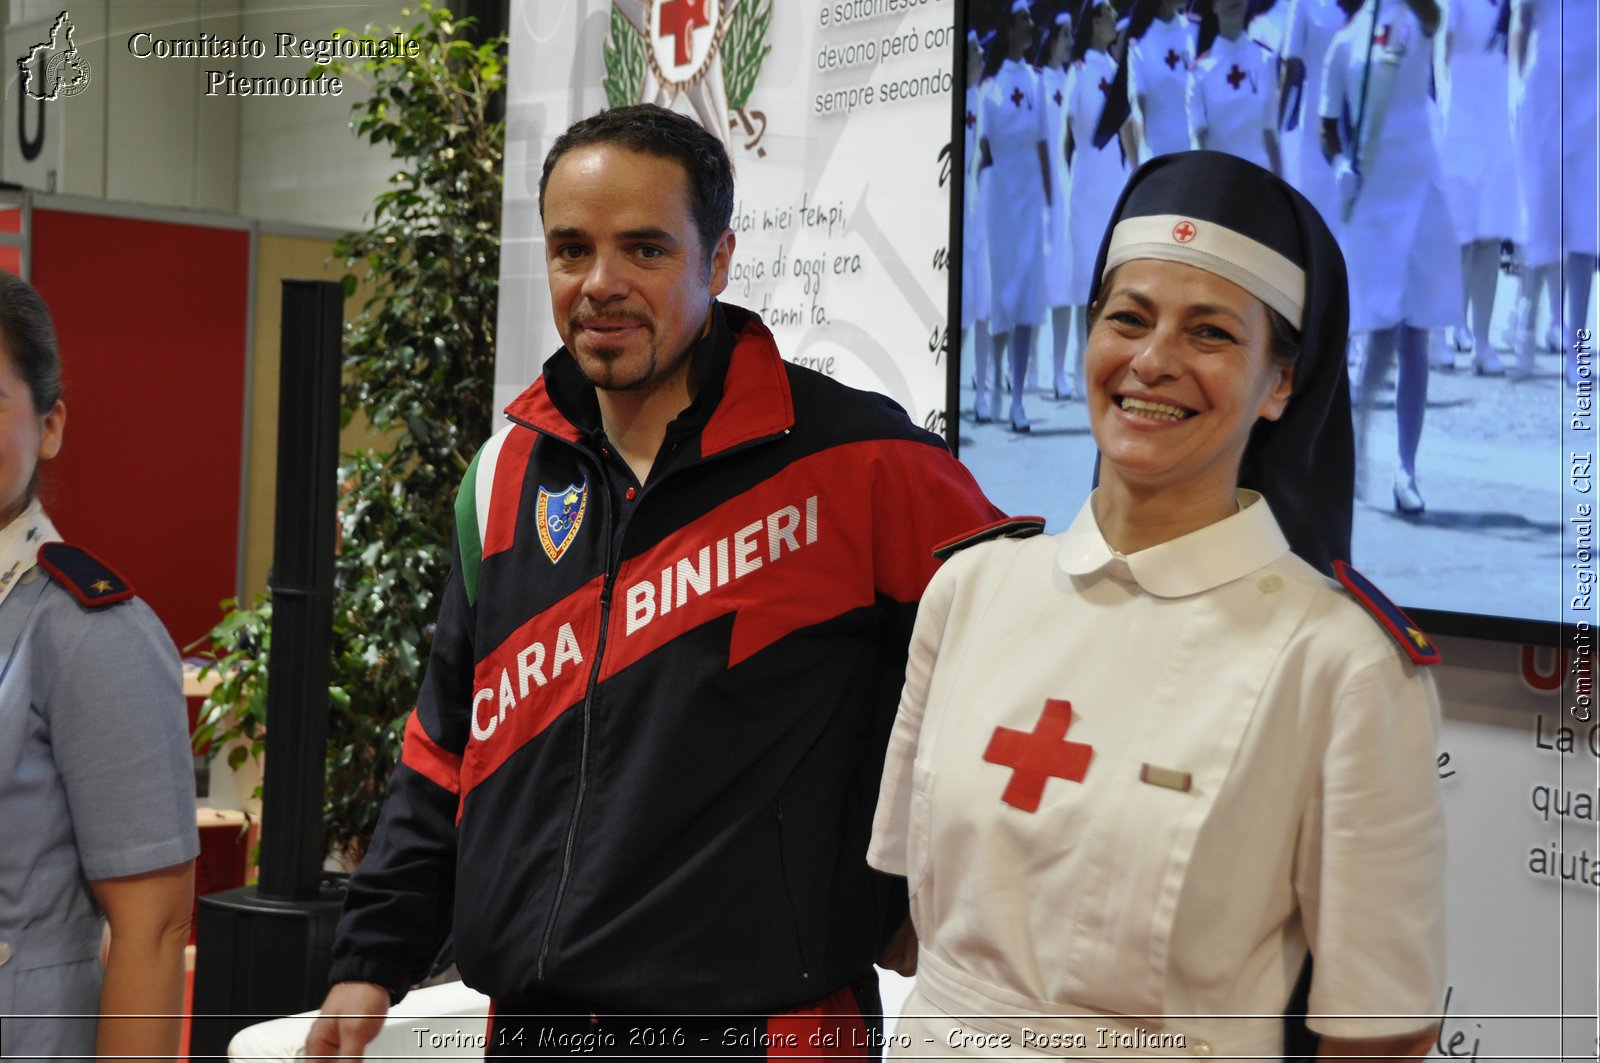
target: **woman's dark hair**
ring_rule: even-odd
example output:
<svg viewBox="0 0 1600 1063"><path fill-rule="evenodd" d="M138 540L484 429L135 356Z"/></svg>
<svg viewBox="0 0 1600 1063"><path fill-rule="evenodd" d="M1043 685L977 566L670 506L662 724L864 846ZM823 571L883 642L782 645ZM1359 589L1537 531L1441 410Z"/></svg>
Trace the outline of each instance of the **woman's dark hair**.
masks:
<svg viewBox="0 0 1600 1063"><path fill-rule="evenodd" d="M62 391L61 365L56 335L48 309L37 291L28 282L0 268L0 337L18 373L29 387L35 412L42 416L49 413L60 399Z"/></svg>
<svg viewBox="0 0 1600 1063"><path fill-rule="evenodd" d="M734 182L732 166L722 141L689 117L650 103L610 109L575 123L556 139L544 161L538 188L540 215L543 219L545 190L552 170L563 155L574 149L591 145L610 144L635 152L672 160L681 165L686 174L692 214L709 267L709 254L722 232L730 226L734 197Z"/></svg>

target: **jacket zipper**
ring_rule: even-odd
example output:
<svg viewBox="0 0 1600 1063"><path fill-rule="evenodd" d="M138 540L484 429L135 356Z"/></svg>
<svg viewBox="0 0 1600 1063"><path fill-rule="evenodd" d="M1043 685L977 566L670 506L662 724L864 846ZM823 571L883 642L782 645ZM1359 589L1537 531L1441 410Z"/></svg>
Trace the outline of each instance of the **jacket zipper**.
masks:
<svg viewBox="0 0 1600 1063"><path fill-rule="evenodd" d="M783 806L779 799L776 803L780 869L786 899L789 907L791 919L791 927L794 934L797 951L801 961L801 979L809 979L808 961L805 953L803 937L800 931L799 918L788 873L784 839L785 832Z"/></svg>
<svg viewBox="0 0 1600 1063"><path fill-rule="evenodd" d="M594 657L583 704L577 787L562 857L562 865L555 896L540 947L536 967L536 976L543 981L546 975L546 961L571 872L576 838L586 791L593 704L608 636L611 599L617 567L612 541L612 500L603 463L596 461L601 489L605 495L604 508L605 515L604 538L606 559L600 596L600 625ZM579 454L588 455L578 446Z"/></svg>
<svg viewBox="0 0 1600 1063"><path fill-rule="evenodd" d="M596 466L605 496L605 539L606 559L600 596L600 629L583 705L577 788L563 852L561 872L537 958L536 977L542 980L546 977L546 962L572 869L573 855L586 789L593 705L608 637L611 600L620 560L621 544L612 545L612 500L603 461L594 458L580 446L511 416L507 419L574 448L583 458ZM779 432L743 443L708 459L702 457L696 464L734 453L789 434L789 428ZM800 945L798 917L794 912L793 898L788 896L798 949ZM782 861L782 809L779 805L780 861ZM641 485L635 511L642 502L645 491L652 485ZM783 869L785 892L789 894L787 870ZM670 469L662 481L685 469ZM802 978L809 978L809 972L802 969ZM801 950L802 968L806 958Z"/></svg>

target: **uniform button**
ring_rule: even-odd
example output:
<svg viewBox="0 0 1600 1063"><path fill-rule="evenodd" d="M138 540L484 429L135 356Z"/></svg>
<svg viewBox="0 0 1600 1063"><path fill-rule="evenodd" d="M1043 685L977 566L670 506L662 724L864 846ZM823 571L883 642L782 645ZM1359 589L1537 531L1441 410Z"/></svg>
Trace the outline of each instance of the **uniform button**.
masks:
<svg viewBox="0 0 1600 1063"><path fill-rule="evenodd" d="M1206 1057L1212 1055L1212 1048L1208 1042L1204 1040L1198 1040L1190 1047L1190 1053L1195 1056Z"/></svg>
<svg viewBox="0 0 1600 1063"><path fill-rule="evenodd" d="M636 495L636 489L632 487L628 487L625 493L625 498L629 501L635 500Z"/></svg>
<svg viewBox="0 0 1600 1063"><path fill-rule="evenodd" d="M6 942L0 940L0 966L4 966L13 955L13 951L10 945Z"/></svg>
<svg viewBox="0 0 1600 1063"><path fill-rule="evenodd" d="M1258 582L1258 590L1264 594L1271 594L1280 591L1283 586L1283 578L1277 574L1269 574L1262 577Z"/></svg>

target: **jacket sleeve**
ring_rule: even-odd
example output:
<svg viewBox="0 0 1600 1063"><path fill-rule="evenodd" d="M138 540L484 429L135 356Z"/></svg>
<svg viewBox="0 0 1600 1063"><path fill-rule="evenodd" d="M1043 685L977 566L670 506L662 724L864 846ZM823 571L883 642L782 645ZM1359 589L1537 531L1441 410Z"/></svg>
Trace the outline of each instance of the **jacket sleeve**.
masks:
<svg viewBox="0 0 1600 1063"><path fill-rule="evenodd" d="M902 652L909 641L919 599L939 564L932 552L937 545L1004 518L1005 514L988 500L967 468L955 459L936 437L927 442L907 442L894 449L892 465L879 477L874 558L878 597L893 613L897 632L896 645Z"/></svg>
<svg viewBox="0 0 1600 1063"><path fill-rule="evenodd" d="M330 983L355 980L385 985L396 1003L429 969L451 930L454 901L460 768L470 726L469 715L473 666L473 611L468 602L457 552L442 599L428 666L415 708L407 722L400 761L390 781L378 825L367 853L351 878L334 943Z"/></svg>

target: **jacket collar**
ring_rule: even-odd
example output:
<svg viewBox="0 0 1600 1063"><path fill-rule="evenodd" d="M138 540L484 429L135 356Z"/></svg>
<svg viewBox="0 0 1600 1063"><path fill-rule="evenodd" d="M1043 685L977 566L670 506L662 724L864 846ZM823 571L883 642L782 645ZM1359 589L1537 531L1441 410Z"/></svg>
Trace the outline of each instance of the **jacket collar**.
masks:
<svg viewBox="0 0 1600 1063"><path fill-rule="evenodd" d="M1100 573L1134 583L1149 594L1164 598L1177 598L1202 593L1247 575L1289 552L1288 545L1265 499L1254 491L1238 490L1239 511L1231 516L1173 540L1127 555L1118 554L1103 538L1092 510L1092 498L1086 502L1070 527L1058 537L1057 567L1073 577L1092 577Z"/></svg>
<svg viewBox="0 0 1600 1063"><path fill-rule="evenodd" d="M714 303L712 330L695 345L691 355L698 385L697 398L679 419L702 425L701 455L708 456L794 427L793 401L785 368L772 335L754 312L736 306ZM600 432L599 410L593 387L584 379L569 351L563 347L547 360L540 377L504 409L506 416L538 431L576 444Z"/></svg>

